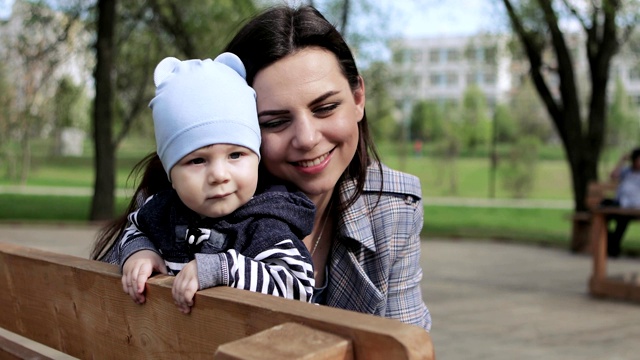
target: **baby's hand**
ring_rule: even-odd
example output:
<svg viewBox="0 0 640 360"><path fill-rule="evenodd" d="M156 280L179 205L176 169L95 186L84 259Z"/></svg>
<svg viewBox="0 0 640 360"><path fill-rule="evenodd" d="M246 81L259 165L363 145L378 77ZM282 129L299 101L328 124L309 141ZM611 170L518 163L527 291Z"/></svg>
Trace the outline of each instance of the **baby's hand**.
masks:
<svg viewBox="0 0 640 360"><path fill-rule="evenodd" d="M145 302L144 287L147 280L153 272L157 272L165 274L167 273L166 267L161 257L153 251L149 250L142 250L130 256L125 262L123 266L122 286L125 293L128 293L135 303L142 304Z"/></svg>
<svg viewBox="0 0 640 360"><path fill-rule="evenodd" d="M174 281L172 291L173 298L180 311L185 314L189 314L194 303L193 300L196 293L199 287L197 272L197 265L195 260L192 260L179 272Z"/></svg>

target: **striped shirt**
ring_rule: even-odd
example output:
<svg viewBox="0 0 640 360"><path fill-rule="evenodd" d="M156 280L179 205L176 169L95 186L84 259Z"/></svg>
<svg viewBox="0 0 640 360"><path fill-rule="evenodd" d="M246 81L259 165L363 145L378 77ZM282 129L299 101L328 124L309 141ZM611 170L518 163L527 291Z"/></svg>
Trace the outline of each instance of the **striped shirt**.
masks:
<svg viewBox="0 0 640 360"><path fill-rule="evenodd" d="M141 250L151 250L157 252L164 260L170 274L176 274L190 261L195 259L198 270L199 289L222 285L308 302L312 299L314 283L313 268L310 255L302 239L312 231L315 208L312 202L300 192L268 191L255 196L246 204L231 214L219 219L202 219L183 205L173 191L160 193L148 198L143 206L129 216L130 224L124 232L118 246L121 267L130 255ZM190 249L186 233L194 228L207 231L207 237L195 251Z"/></svg>

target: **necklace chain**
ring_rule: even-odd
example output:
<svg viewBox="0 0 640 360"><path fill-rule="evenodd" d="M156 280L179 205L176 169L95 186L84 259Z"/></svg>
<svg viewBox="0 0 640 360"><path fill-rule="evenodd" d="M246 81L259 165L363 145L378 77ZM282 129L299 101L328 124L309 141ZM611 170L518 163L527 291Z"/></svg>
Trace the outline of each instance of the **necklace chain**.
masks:
<svg viewBox="0 0 640 360"><path fill-rule="evenodd" d="M313 256L318 246L323 234L326 223L328 218L332 203L333 198L329 203L324 213L324 217L320 231L319 235L317 237L310 255Z"/></svg>

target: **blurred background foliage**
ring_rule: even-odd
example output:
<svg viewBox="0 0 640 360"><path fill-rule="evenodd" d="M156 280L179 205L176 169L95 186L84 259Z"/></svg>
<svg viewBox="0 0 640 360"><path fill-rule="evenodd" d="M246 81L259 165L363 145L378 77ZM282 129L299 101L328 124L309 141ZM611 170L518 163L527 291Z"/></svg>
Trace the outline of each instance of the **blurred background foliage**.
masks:
<svg viewBox="0 0 640 360"><path fill-rule="evenodd" d="M121 200L113 201L115 193L135 185L128 175L134 164L154 149L152 123L147 106L154 93L152 74L155 64L167 55L184 59L215 57L247 19L265 7L283 1L247 0L140 0L118 1L94 0L15 0L10 16L0 22L0 176L0 185L69 186L94 189L88 218L94 220L111 218L119 209ZM317 6L346 37L356 56L367 89L367 113L375 140L385 162L394 167L417 175L421 178L425 197L455 197L517 199L548 199L566 201L574 200L575 186L567 157L567 147L549 115L546 103L541 100L539 87L527 76L513 89L508 102L495 104L488 100L481 89L472 85L466 88L461 101L444 103L427 100L413 101L407 109L392 91L396 87L411 92L407 79L399 74L393 44L398 38L389 24L394 15L385 1L365 0L292 1L295 5L306 3ZM600 178L604 176L621 154L640 142L638 109L621 83L612 77L606 111L606 123L601 155L597 157ZM112 134L97 141L94 108L101 100L96 98L97 48L100 39L99 18L104 5L114 6L113 17L106 22L113 28L112 47L107 50L114 60L108 76L113 95L106 106L112 110L112 116L105 120ZM542 48L551 49L549 24L542 9L552 2L560 20L574 16L568 2L555 2L547 0L497 1L495 7L513 6L532 40ZM640 47L638 37L632 31L637 21L637 1L619 2L610 0L584 3L616 6L618 45L627 42L631 53ZM115 160L113 166L101 173L96 148L105 140ZM528 59L527 49L511 29L508 50L514 58ZM577 89L583 112L582 125L587 123L591 87L585 86ZM98 186L95 178L114 177L114 188ZM413 1L427 8L435 3L431 0ZM512 23L505 13L497 22ZM589 15L589 6L584 5L582 15Z"/></svg>

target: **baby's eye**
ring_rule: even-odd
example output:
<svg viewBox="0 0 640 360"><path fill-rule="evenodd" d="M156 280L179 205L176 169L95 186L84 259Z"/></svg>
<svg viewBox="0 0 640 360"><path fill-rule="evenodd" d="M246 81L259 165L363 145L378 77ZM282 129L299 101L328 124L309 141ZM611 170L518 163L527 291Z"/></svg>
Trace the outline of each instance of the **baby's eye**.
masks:
<svg viewBox="0 0 640 360"><path fill-rule="evenodd" d="M205 162L206 161L202 158L194 158L190 160L189 163L197 165L197 164L201 164Z"/></svg>
<svg viewBox="0 0 640 360"><path fill-rule="evenodd" d="M232 159L238 159L244 154L241 152L233 152L229 154L229 158Z"/></svg>

